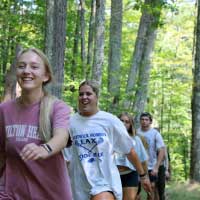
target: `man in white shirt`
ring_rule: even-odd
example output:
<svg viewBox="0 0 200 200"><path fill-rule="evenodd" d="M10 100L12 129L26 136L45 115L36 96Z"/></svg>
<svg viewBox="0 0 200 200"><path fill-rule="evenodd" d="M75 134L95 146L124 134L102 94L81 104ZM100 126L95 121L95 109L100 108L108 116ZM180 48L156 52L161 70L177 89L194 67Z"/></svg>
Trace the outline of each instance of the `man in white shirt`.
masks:
<svg viewBox="0 0 200 200"><path fill-rule="evenodd" d="M152 190L151 194L148 193L148 200L155 200L156 183L158 175L158 170L160 165L164 158L165 152L165 147L164 142L161 135L156 129L152 128L151 127L152 121L152 117L150 113L146 112L145 112L140 115L140 123L141 127L138 130L138 134L144 136L144 137L148 144L148 155L149 153L148 167L149 177L151 182Z"/></svg>

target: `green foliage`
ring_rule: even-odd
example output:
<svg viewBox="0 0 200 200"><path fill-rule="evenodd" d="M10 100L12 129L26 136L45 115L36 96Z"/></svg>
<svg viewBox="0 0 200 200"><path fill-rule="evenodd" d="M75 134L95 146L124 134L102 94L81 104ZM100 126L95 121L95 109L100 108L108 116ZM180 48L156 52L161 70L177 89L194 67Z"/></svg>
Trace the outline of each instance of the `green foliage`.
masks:
<svg viewBox="0 0 200 200"><path fill-rule="evenodd" d="M163 135L166 143L170 150L173 180L184 180L188 178L190 157L191 127L191 106L192 70L192 53L193 35L194 21L195 17L194 12L194 5L190 4L178 6L179 12L175 15L168 10L165 14L165 25L159 30L153 58L152 67L153 65L150 81L150 86L147 109L152 112L156 120L156 126L160 126ZM190 5L190 13L188 10Z"/></svg>
<svg viewBox="0 0 200 200"><path fill-rule="evenodd" d="M195 17L195 11L194 4L188 3L181 1L167 1L162 12L161 23L157 34L157 38L154 51L152 57L152 66L146 110L152 113L154 117L154 125L160 127L163 136L170 152L172 169L172 180L182 181L188 178L190 160L191 124L191 112L190 105L192 82L192 71L193 33ZM2 96L3 89L4 73L3 72L4 68L8 69L13 60L16 45L20 43L23 47L34 46L44 49L45 15L45 1L38 0L26 1L2 0L0 6L0 44L1 48L0 53L0 92ZM137 84L131 96L127 97L125 90L127 80L130 66L141 15L141 9L144 1L140 0L135 1L129 0L125 0L123 8L122 41L121 54L122 52L121 65L121 83L118 109L113 110L113 113L118 114L125 110L122 103L125 98L131 98L134 102L134 94ZM77 6L74 0L68 1L67 16L67 25L65 67L65 78L63 90L63 99L72 107L76 109L77 105L78 85L83 80L82 69L82 63L80 53L80 32L79 35L79 45L77 55L73 55L73 52L77 14ZM106 14L105 49L103 75L101 93L99 105L101 109L108 110L114 98L107 92L107 73L109 45L110 4L107 0ZM88 30L90 11L90 5L91 1L87 0L85 9L86 33L86 43L87 45ZM71 80L72 62L74 58L76 62L75 73L75 79ZM133 110L131 106L127 111L132 114Z"/></svg>

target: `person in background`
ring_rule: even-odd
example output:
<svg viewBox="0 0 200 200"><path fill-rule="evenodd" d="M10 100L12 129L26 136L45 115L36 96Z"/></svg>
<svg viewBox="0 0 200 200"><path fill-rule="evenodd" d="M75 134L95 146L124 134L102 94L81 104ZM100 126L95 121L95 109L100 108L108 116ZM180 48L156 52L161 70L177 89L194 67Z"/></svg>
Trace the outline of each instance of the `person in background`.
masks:
<svg viewBox="0 0 200 200"><path fill-rule="evenodd" d="M21 88L21 95L14 100L10 100L0 105L0 193L0 199L13 200L26 200L31 199L54 200L59 199L68 200L72 200L72 196L69 178L61 150L65 147L69 136L68 132L70 109L63 101L59 100L55 97L50 95L45 91L44 87L53 80L52 70L47 58L39 49L33 48L23 49L18 55L16 66L16 75L17 81Z"/></svg>
<svg viewBox="0 0 200 200"><path fill-rule="evenodd" d="M166 146L165 157L165 162L164 160L165 164L165 173L166 181L170 181L171 177L171 171L170 156L169 151L167 147Z"/></svg>
<svg viewBox="0 0 200 200"><path fill-rule="evenodd" d="M148 164L148 172L152 188L152 190L151 194L147 194L147 199L150 200L156 200L156 183L158 179L158 170L160 165L164 158L165 152L165 145L162 137L160 133L155 129L151 127L152 121L152 117L150 113L146 112L145 112L140 115L140 127L137 131L137 133L145 138L148 144L148 153L149 157Z"/></svg>
<svg viewBox="0 0 200 200"><path fill-rule="evenodd" d="M72 140L70 165L69 166L72 188L74 200L122 200L122 190L119 172L114 160L114 152L118 152L124 154L126 154L129 160L135 167L141 178L142 185L146 191L151 191L150 182L142 166L134 149L134 146L132 140L128 134L124 125L118 118L110 113L99 110L98 105L98 101L99 89L97 84L93 81L86 80L79 85L78 110L70 119L70 135Z"/></svg>
<svg viewBox="0 0 200 200"><path fill-rule="evenodd" d="M119 170L122 184L123 192L123 200L135 200L137 194L139 182L139 177L137 172L135 168L129 161L125 155L123 154L115 153L115 158L116 164ZM135 146L134 148L143 166L144 172L148 173L147 167L147 163L148 157L145 149L139 136L136 135L136 131L134 127L133 117L127 113L123 113L119 115L119 119L123 122L129 134L132 139Z"/></svg>
<svg viewBox="0 0 200 200"><path fill-rule="evenodd" d="M165 200L165 185L167 180L169 180L170 176L170 171L169 156L166 146L165 149L165 154L164 159L159 168L158 173L158 179L156 184L157 192L157 199L160 200Z"/></svg>
<svg viewBox="0 0 200 200"><path fill-rule="evenodd" d="M170 176L170 173L169 154L167 150L167 147L165 147L165 152L164 159L161 163L158 170L158 179L156 183L156 196L157 200L165 200L165 184L168 179L169 181ZM160 129L157 127L155 127L153 128L160 132Z"/></svg>

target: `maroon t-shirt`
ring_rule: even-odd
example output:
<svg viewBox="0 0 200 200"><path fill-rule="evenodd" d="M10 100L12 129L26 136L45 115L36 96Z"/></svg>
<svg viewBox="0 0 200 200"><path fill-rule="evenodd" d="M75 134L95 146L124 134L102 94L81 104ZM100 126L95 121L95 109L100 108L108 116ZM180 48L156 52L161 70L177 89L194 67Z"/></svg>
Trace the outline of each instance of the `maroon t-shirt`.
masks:
<svg viewBox="0 0 200 200"><path fill-rule="evenodd" d="M6 157L6 165L0 180L0 199L2 199L4 195L8 195L10 199L19 200L72 200L69 178L64 159L61 152L46 159L33 161L23 161L19 155L24 146L29 143L34 143L38 145L44 143L38 133L39 115L39 108L40 104L39 102L29 106L23 107L18 105L15 100L0 104L0 152L1 154L5 153ZM70 109L63 101L59 100L54 103L51 118L52 128L68 128Z"/></svg>

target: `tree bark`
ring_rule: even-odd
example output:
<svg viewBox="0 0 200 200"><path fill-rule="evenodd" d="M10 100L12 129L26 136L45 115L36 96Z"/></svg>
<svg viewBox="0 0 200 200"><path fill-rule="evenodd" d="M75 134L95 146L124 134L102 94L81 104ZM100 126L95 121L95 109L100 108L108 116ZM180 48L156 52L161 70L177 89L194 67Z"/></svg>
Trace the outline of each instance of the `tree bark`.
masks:
<svg viewBox="0 0 200 200"><path fill-rule="evenodd" d="M45 52L47 56L48 57L51 64L53 63L53 55L54 39L54 17L55 1L53 0L46 0L46 22L45 39Z"/></svg>
<svg viewBox="0 0 200 200"><path fill-rule="evenodd" d="M80 14L81 12L80 19L81 35L81 55L82 67L82 72L84 80L86 77L86 59L85 44L85 2L84 0L80 0L80 7L81 9Z"/></svg>
<svg viewBox="0 0 200 200"><path fill-rule="evenodd" d="M144 111L147 100L148 88L149 80L151 65L150 56L154 46L154 42L156 37L156 34L155 29L153 30L149 30L149 32L146 39L146 42L140 65L139 72L138 82L138 86L136 91L134 105L133 110L135 114L135 123L136 127L139 127L139 118L140 114Z"/></svg>
<svg viewBox="0 0 200 200"><path fill-rule="evenodd" d="M64 64L66 37L66 16L67 0L47 0L47 17L46 36L46 40L45 51L52 65L55 78L55 84L51 84L50 89L53 95L58 96L56 97L61 98L62 94L62 89L64 78Z"/></svg>
<svg viewBox="0 0 200 200"><path fill-rule="evenodd" d="M76 72L77 64L76 62L78 54L78 48L80 33L79 34L80 28L80 9L78 4L77 14L76 21L76 25L74 37L73 50L73 55L71 69L71 79L74 80L75 80L75 79L76 75L75 77Z"/></svg>
<svg viewBox="0 0 200 200"><path fill-rule="evenodd" d="M102 72L104 56L104 44L105 20L105 0L96 0L96 15L95 20L96 18L95 27L95 37L94 58L92 72L92 79L96 81L100 86L101 84L102 76Z"/></svg>
<svg viewBox="0 0 200 200"><path fill-rule="evenodd" d="M93 46L94 42L94 36L95 22L95 18L96 6L96 2L95 0L91 0L91 10L89 26L88 42L88 46L87 61L87 65L86 78L87 80L90 76L90 71L93 59L92 60L93 56L93 52L95 50L93 49L94 45Z"/></svg>
<svg viewBox="0 0 200 200"><path fill-rule="evenodd" d="M11 64L10 68L7 72L5 76L5 87L4 96L2 101L4 102L10 100L10 99L14 99L15 97L20 95L20 90L19 85L17 88L16 75L16 59L18 54L22 49L23 48L19 45L17 45L15 53L15 57L12 64Z"/></svg>
<svg viewBox="0 0 200 200"><path fill-rule="evenodd" d="M200 182L200 133L200 55L200 6L200 0L198 0L197 9L198 14L197 17L196 37L195 54L195 65L193 83L193 87L192 106L192 134L191 153L191 161L190 174L190 178L195 181Z"/></svg>
<svg viewBox="0 0 200 200"><path fill-rule="evenodd" d="M109 52L108 79L108 90L112 98L112 105L110 106L110 110L114 110L117 106L119 101L120 89L120 74L121 66L120 68L121 58L121 47L122 27L122 9L123 5L122 4L122 0L112 0L111 3L111 13L110 32L110 39Z"/></svg>

